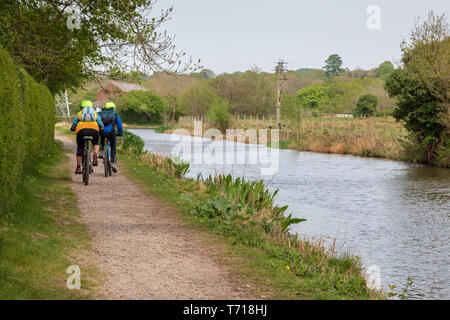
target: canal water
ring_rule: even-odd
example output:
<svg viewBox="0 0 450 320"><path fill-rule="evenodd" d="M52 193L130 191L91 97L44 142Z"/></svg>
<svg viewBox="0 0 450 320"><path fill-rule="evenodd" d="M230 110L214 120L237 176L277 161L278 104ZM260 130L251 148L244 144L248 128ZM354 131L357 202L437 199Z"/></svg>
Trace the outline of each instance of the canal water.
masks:
<svg viewBox="0 0 450 320"><path fill-rule="evenodd" d="M205 176L218 173L229 173L236 177L244 177L251 180L264 179L270 190L280 189L275 199L277 204L289 206L288 213L308 221L292 226L291 231L304 238L315 239L322 237L329 243L336 239L338 252L347 252L360 256L364 265L378 271L383 285L392 284L397 286L396 293L405 287L408 276L414 280L408 292L415 299L450 299L450 170L409 164L401 162L341 155L322 154L289 150L276 150L262 146L231 142L218 141L197 137L184 137L172 134L159 134L150 129L134 129L130 130L144 139L146 150L169 154L181 149L190 150L191 154L184 152L178 155L191 163L189 176L196 178L199 173ZM263 159L255 164L254 154ZM218 161L220 154L219 150L223 150L223 161ZM217 148L215 152L211 152L211 145Z"/></svg>

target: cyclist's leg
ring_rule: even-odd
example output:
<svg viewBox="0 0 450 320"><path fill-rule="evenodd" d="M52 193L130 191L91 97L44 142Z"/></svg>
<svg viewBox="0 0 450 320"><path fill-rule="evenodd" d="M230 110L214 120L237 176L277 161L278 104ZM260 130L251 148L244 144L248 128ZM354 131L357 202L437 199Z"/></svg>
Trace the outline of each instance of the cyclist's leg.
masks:
<svg viewBox="0 0 450 320"><path fill-rule="evenodd" d="M114 132L112 132L109 137L110 141L111 151L111 166L113 171L116 172L117 172L116 161L116 136Z"/></svg>
<svg viewBox="0 0 450 320"><path fill-rule="evenodd" d="M100 158L104 157L103 156L103 152L105 144L105 134L101 132L100 133Z"/></svg>
<svg viewBox="0 0 450 320"><path fill-rule="evenodd" d="M76 174L80 174L81 172L82 159L84 150L84 130L80 130L77 135L76 142L77 140L77 150L76 155L77 163L77 167L75 171Z"/></svg>
<svg viewBox="0 0 450 320"><path fill-rule="evenodd" d="M88 129L92 131L91 132L90 134L93 138L92 142L94 154L93 157L93 166L97 166L98 165L98 161L99 143L99 132L94 129Z"/></svg>
<svg viewBox="0 0 450 320"><path fill-rule="evenodd" d="M111 133L109 136L110 143L111 149L111 160L114 164L116 161L116 137L115 133Z"/></svg>

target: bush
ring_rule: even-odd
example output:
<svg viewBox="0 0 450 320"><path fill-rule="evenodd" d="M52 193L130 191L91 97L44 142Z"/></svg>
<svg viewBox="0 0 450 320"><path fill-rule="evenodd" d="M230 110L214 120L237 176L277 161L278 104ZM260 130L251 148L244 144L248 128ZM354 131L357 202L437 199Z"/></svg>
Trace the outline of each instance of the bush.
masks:
<svg viewBox="0 0 450 320"><path fill-rule="evenodd" d="M120 112L121 118L124 122L139 124L156 123L162 123L162 118L161 116L164 109L164 103L160 97L154 93L146 91L131 91L120 99L118 110Z"/></svg>
<svg viewBox="0 0 450 320"><path fill-rule="evenodd" d="M15 64L10 56L4 49L0 47L0 90L0 209L0 213L4 213L13 206L18 198L17 188L22 182L23 167L46 152L53 140L55 112L54 99L47 87L39 84Z"/></svg>
<svg viewBox="0 0 450 320"><path fill-rule="evenodd" d="M131 151L132 153L137 155L143 153L145 144L142 138L138 136L127 130L123 130L123 136L121 146L122 149L126 151Z"/></svg>
<svg viewBox="0 0 450 320"><path fill-rule="evenodd" d="M377 96L374 95L369 93L362 96L359 99L356 106L353 111L353 115L356 117L369 117L374 115L376 111L376 108L378 104L378 100Z"/></svg>
<svg viewBox="0 0 450 320"><path fill-rule="evenodd" d="M228 103L224 101L218 100L220 99L215 99L211 105L208 114L209 119L215 124L222 133L225 133L226 129L228 129L231 121L231 116L228 112Z"/></svg>

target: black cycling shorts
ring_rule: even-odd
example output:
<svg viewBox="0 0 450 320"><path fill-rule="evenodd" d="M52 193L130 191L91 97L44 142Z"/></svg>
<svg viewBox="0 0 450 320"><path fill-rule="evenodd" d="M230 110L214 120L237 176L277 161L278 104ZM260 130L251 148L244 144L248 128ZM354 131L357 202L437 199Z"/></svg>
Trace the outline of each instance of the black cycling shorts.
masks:
<svg viewBox="0 0 450 320"><path fill-rule="evenodd" d="M98 145L99 141L99 134L97 130L89 128L85 128L87 129L81 129L77 134L77 156L83 156L84 148L84 138L85 136L89 136L93 137L92 141L92 145Z"/></svg>

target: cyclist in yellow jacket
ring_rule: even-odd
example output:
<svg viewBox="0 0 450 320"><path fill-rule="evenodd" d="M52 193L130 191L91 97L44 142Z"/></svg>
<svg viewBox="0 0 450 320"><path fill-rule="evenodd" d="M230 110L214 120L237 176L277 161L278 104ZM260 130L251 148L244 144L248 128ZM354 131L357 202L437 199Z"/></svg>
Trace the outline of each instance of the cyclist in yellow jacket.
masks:
<svg viewBox="0 0 450 320"><path fill-rule="evenodd" d="M100 117L95 111L93 107L93 103L89 100L85 100L80 103L81 111L78 112L72 124L71 130L77 134L77 151L76 155L77 159L77 167L74 174L81 174L82 172L81 168L82 160L84 149L84 136L90 136L93 138L92 143L94 151L92 166L98 166L99 138L99 131L103 131L104 125Z"/></svg>

